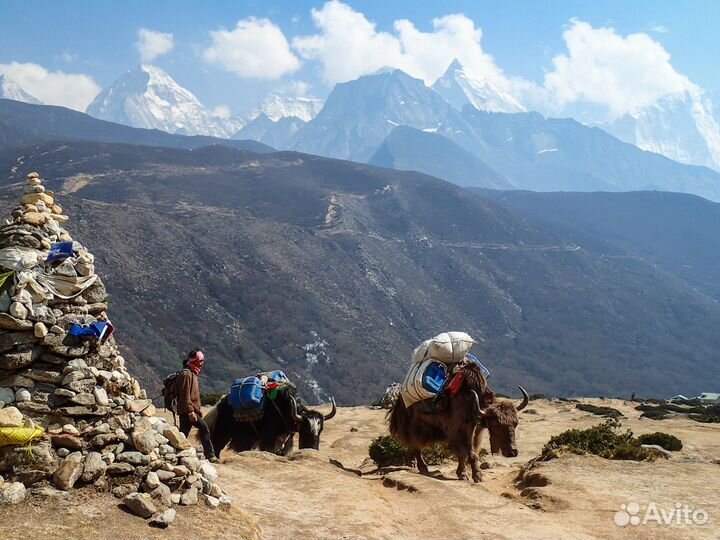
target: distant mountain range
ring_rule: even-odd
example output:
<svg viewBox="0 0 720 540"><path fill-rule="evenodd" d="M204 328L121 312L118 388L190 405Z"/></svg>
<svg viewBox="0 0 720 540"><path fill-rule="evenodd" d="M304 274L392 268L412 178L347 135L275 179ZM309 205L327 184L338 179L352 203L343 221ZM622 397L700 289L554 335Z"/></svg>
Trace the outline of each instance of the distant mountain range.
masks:
<svg viewBox="0 0 720 540"><path fill-rule="evenodd" d="M102 91L87 108L87 113L96 118L130 126L151 129L157 129L175 134L192 135L207 135L224 138L229 138L243 126L241 122L212 115L192 93L178 84L162 69L148 65L139 65L136 69L127 72L110 86Z"/></svg>
<svg viewBox="0 0 720 540"><path fill-rule="evenodd" d="M714 200L720 200L720 174L709 169L684 165L618 140L600 129L586 126L571 119L547 119L537 113L503 113L480 111L472 105L465 105L461 111L456 110L435 91L399 70L380 73L337 85L328 98L322 111L289 139L289 148L309 153L423 172L463 185L470 185L476 178L487 177L482 171L493 170L503 181L494 184L538 191L588 191L593 190L624 191L652 189L693 193ZM422 138L413 130L394 131L399 125L435 135L433 149L429 150L428 137Z"/></svg>
<svg viewBox="0 0 720 540"><path fill-rule="evenodd" d="M720 110L714 104L714 97L712 93L697 89L664 96L652 105L634 110L611 123L601 127L613 135L642 149L664 155L681 163L703 165L720 171Z"/></svg>
<svg viewBox="0 0 720 540"><path fill-rule="evenodd" d="M34 105L6 99L0 99L0 151L49 141L86 141L129 144L191 149L216 144L262 153L273 151L273 148L253 140L232 140L202 136L192 136L174 135L155 129L140 129L96 119L86 114L65 108L42 105Z"/></svg>
<svg viewBox="0 0 720 540"><path fill-rule="evenodd" d="M622 191L648 189L693 193L713 200L720 200L720 174L704 168L679 165L700 162L712 169L720 167L720 133L710 92L692 91L665 97L652 106L636 110L599 130L568 119L554 119L527 112L513 96L471 73L455 60L432 88L398 70L385 70L336 86L326 100L271 95L243 117L223 118L211 114L195 97L158 67L142 65L120 78L115 84L104 90L87 109L92 115L125 125L148 127L178 134L213 134L222 139L254 140L273 147L427 173L465 186L477 182L478 187L512 187L542 191L565 190L595 190ZM6 78L0 80L4 95L31 103L35 99ZM608 132L633 145L623 145ZM672 156L677 162L662 158L658 153ZM412 129L429 134L423 138ZM486 171L494 171L492 182ZM411 129L394 131L398 127Z"/></svg>
<svg viewBox="0 0 720 540"><path fill-rule="evenodd" d="M526 108L517 101L510 93L499 90L488 80L477 77L472 74L456 59L451 64L443 75L431 86L436 91L458 110L462 110L465 105L469 104L481 111L510 113L527 112Z"/></svg>
<svg viewBox="0 0 720 540"><path fill-rule="evenodd" d="M311 120L319 113L323 106L324 101L320 99L304 97L300 97L282 96L274 94L268 94L258 106L254 107L242 115L247 121L253 120L262 114L274 123L284 118L296 118L308 123Z"/></svg>
<svg viewBox="0 0 720 540"><path fill-rule="evenodd" d="M14 100L26 103L35 104L41 104L41 102L21 88L21 86L7 76L0 74L0 99L5 99Z"/></svg>

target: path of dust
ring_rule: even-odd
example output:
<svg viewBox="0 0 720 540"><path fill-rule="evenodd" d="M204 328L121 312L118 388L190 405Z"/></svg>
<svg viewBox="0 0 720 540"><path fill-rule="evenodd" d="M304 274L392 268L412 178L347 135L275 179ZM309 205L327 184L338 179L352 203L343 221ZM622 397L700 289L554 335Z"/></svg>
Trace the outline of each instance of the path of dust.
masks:
<svg viewBox="0 0 720 540"><path fill-rule="evenodd" d="M577 410L573 403L543 400L533 401L522 414L517 436L520 456L510 459L490 457L492 468L483 471L483 483L477 484L455 480L453 463L435 468L432 478L404 468L375 473L366 453L371 440L386 431L385 412L364 407L339 408L335 418L326 423L320 451L304 450L285 458L259 452L236 454L226 450L219 466L220 483L234 498L234 508L228 513L195 508L179 508L177 522L165 532L149 529L143 521L118 510L118 501L108 494L90 496L85 489L73 493L61 503L33 500L14 507L0 519L0 538L77 538L254 539L259 534L264 539L504 539L717 539L720 519L720 425L700 424L680 416L659 422L640 418L632 403L615 400L587 399L583 402L614 407L624 413L623 425L637 434L658 431L673 433L683 441L684 448L669 460L643 463L604 460L598 457L571 455L535 465L530 486L516 484L520 468L537 455L551 436L570 428L583 428L600 423L602 418ZM669 512L676 502L705 510L711 520L705 525L643 525L619 527L612 520L620 505L636 501L644 509L650 502Z"/></svg>

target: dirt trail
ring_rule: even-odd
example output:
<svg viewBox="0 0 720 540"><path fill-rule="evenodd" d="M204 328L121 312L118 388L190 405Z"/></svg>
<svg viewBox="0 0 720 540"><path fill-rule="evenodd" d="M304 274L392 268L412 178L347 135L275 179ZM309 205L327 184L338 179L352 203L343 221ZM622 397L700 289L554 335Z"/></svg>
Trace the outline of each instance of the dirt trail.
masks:
<svg viewBox="0 0 720 540"><path fill-rule="evenodd" d="M643 463L604 460L596 457L571 455L536 465L533 486L517 486L516 478L520 468L537 455L550 436L570 428L585 428L603 421L598 417L575 409L571 402L534 401L522 415L518 433L519 457L511 459L489 457L492 468L483 471L482 484L456 481L453 464L432 468L433 476L422 476L403 467L377 472L367 456L369 441L386 431L384 412L363 407L339 408L336 418L326 424L320 451L304 450L285 458L258 452L236 454L227 450L219 467L222 486L232 494L236 507L229 513L199 509L180 509L176 523L165 532L149 529L143 521L120 511L113 497L74 493L60 503L35 501L14 507L0 522L0 538L159 538L191 540L195 538L332 539L607 539L717 539L720 526L720 463L720 425L700 424L681 417L660 421L640 419L632 404L616 400L587 399L582 401L615 407L625 414L623 425L638 434L661 430L677 435L685 446L669 460ZM678 502L709 513L707 524L648 524L617 526L613 519L623 504L638 502L643 512L651 502L667 513Z"/></svg>

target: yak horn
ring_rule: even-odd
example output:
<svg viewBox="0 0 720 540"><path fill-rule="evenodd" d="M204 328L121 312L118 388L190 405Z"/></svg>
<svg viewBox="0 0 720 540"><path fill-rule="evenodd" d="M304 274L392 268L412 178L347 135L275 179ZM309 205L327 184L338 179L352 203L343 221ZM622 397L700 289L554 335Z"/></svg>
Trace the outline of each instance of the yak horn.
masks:
<svg viewBox="0 0 720 540"><path fill-rule="evenodd" d="M520 411L527 407L527 406L529 402L529 396L525 389L522 386L518 385L518 387L520 390L523 396L523 400L519 406L517 408L518 411Z"/></svg>
<svg viewBox="0 0 720 540"><path fill-rule="evenodd" d="M331 400L332 408L331 412L324 416L324 420L326 421L332 419L335 415L337 411L335 402L334 397L331 397Z"/></svg>
<svg viewBox="0 0 720 540"><path fill-rule="evenodd" d="M487 410L481 409L478 395L474 390L470 390L473 396L474 402L474 407L477 412L478 416L481 417L485 415Z"/></svg>
<svg viewBox="0 0 720 540"><path fill-rule="evenodd" d="M303 417L298 414L297 409L297 403L294 397L290 397L290 411L292 418L298 423L302 423L303 421Z"/></svg>

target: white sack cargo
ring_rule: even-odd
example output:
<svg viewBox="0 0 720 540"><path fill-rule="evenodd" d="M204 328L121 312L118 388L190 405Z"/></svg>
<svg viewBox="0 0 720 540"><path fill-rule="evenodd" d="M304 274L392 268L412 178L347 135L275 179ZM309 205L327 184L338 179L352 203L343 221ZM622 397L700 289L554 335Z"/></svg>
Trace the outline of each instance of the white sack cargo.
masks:
<svg viewBox="0 0 720 540"><path fill-rule="evenodd" d="M436 393L432 392L425 388L423 378L429 367L433 364L440 366L445 370L443 364L432 358L429 358L424 361L412 364L401 387L401 396L406 407L410 406L416 402L434 397Z"/></svg>
<svg viewBox="0 0 720 540"><path fill-rule="evenodd" d="M420 363L429 358L430 357L429 350L430 345L433 340L429 339L420 344L413 352L411 356L411 363Z"/></svg>
<svg viewBox="0 0 720 540"><path fill-rule="evenodd" d="M413 362L421 362L428 358L433 358L447 364L460 362L470 350L472 346L476 343L467 333L461 332L446 332L438 335L433 338L422 343L413 353Z"/></svg>

